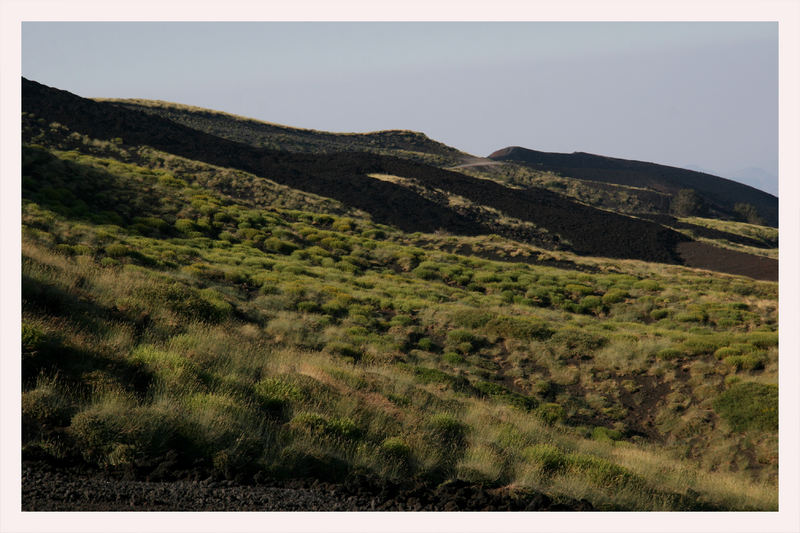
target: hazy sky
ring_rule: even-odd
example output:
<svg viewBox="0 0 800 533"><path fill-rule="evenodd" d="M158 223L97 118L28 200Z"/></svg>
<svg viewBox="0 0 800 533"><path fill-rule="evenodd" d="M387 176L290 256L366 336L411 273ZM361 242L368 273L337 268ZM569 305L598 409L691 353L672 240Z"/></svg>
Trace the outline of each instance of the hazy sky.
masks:
<svg viewBox="0 0 800 533"><path fill-rule="evenodd" d="M557 153L579 151L701 169L727 177L741 177L746 182L777 195L778 151L778 23L540 23L114 23L24 22L22 45L22 72L25 77L84 96L154 98L210 108L292 126L334 131L419 130L440 141L481 157L510 144Z"/></svg>

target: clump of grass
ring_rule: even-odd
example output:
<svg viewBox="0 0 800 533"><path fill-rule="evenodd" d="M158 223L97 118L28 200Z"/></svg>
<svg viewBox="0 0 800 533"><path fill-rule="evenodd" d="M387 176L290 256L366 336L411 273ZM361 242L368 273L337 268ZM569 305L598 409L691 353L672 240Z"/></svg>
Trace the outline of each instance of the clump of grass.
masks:
<svg viewBox="0 0 800 533"><path fill-rule="evenodd" d="M328 417L322 414L313 412L302 412L295 415L289 423L289 427L293 430L307 434L317 438L326 438L351 441L359 439L364 434L354 421L348 417Z"/></svg>
<svg viewBox="0 0 800 533"><path fill-rule="evenodd" d="M759 352L740 355L731 355L723 358L723 362L737 371L742 370L760 370L764 369L767 359L766 354Z"/></svg>
<svg viewBox="0 0 800 533"><path fill-rule="evenodd" d="M623 302L629 295L627 291L623 289L611 289L602 296L602 302L607 305Z"/></svg>
<svg viewBox="0 0 800 533"><path fill-rule="evenodd" d="M538 404L537 399L520 394L511 390L504 386L496 383L484 381L478 381L473 384L474 389L483 395L495 398L526 411L530 411L536 408Z"/></svg>
<svg viewBox="0 0 800 533"><path fill-rule="evenodd" d="M533 464L546 476L551 476L564 472L568 464L567 456L560 450L552 444L537 444L532 446L527 447L522 451L522 455L525 460Z"/></svg>
<svg viewBox="0 0 800 533"><path fill-rule="evenodd" d="M778 345L779 337L777 332L755 332L748 335L746 339L753 346L764 349Z"/></svg>
<svg viewBox="0 0 800 533"><path fill-rule="evenodd" d="M554 331L545 323L539 320L532 319L525 317L499 316L492 319L485 324L486 331L500 337L509 337L526 340L545 340L553 335Z"/></svg>
<svg viewBox="0 0 800 533"><path fill-rule="evenodd" d="M264 410L268 415L278 418L284 418L288 416L291 409L292 405L300 402L302 398L301 389L292 383L276 377L263 379L254 385L254 391Z"/></svg>
<svg viewBox="0 0 800 533"><path fill-rule="evenodd" d="M60 426L67 425L74 409L72 402L62 386L55 377L47 377L42 375L37 380L36 386L32 389L23 392L21 400L21 409L23 420L23 426L33 426L37 425Z"/></svg>
<svg viewBox="0 0 800 533"><path fill-rule="evenodd" d="M441 413L429 417L425 425L429 451L435 462L434 470L438 469L451 470L463 456L467 443L468 426L451 414Z"/></svg>
<svg viewBox="0 0 800 533"><path fill-rule="evenodd" d="M400 437L388 437L382 442L378 448L378 453L381 463L380 467L389 479L401 479L405 478L410 474L414 467L414 460L412 450L405 440Z"/></svg>
<svg viewBox="0 0 800 533"><path fill-rule="evenodd" d="M643 480L627 469L611 462L596 456L585 454L569 454L567 458L568 469L572 471L598 486L614 488L630 487L636 485L643 485Z"/></svg>
<svg viewBox="0 0 800 533"><path fill-rule="evenodd" d="M735 431L778 431L778 386L753 382L740 382L733 384L715 400L713 404L715 411L728 422Z"/></svg>

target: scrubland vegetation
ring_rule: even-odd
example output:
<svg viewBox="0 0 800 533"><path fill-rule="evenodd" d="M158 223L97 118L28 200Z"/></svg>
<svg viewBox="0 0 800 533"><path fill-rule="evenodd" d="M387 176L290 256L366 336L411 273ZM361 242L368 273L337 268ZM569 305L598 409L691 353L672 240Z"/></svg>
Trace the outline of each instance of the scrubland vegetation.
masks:
<svg viewBox="0 0 800 533"><path fill-rule="evenodd" d="M359 472L391 480L416 479L436 484L454 478L490 485L529 488L560 498L586 499L603 510L777 510L777 284L641 261L592 258L542 250L503 238L401 233L335 201L294 190L238 170L220 168L149 149L75 136L72 151L30 145L23 148L22 248L23 452L64 460L81 460L101 468L167 479L198 471L243 481L266 477L309 477L337 481Z"/></svg>

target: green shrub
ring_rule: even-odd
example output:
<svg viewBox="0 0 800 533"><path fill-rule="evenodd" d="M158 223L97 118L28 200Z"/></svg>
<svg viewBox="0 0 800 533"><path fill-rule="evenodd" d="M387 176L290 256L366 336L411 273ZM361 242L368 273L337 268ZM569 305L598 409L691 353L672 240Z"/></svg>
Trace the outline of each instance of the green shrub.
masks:
<svg viewBox="0 0 800 533"><path fill-rule="evenodd" d="M680 344L680 349L689 355L713 354L725 341L706 337L696 336L694 337L689 337Z"/></svg>
<svg viewBox="0 0 800 533"><path fill-rule="evenodd" d="M339 356L344 358L349 359L353 362L358 362L363 356L363 352L358 348L350 344L342 342L330 342L325 346L325 350L330 354Z"/></svg>
<svg viewBox="0 0 800 533"><path fill-rule="evenodd" d="M543 288L530 288L526 293L526 298L530 300L533 305L540 307L548 307L552 304L551 298L551 294L547 289Z"/></svg>
<svg viewBox="0 0 800 533"><path fill-rule="evenodd" d="M428 337L424 337L418 340L417 345L420 349L427 351L432 351L436 348L433 340Z"/></svg>
<svg viewBox="0 0 800 533"><path fill-rule="evenodd" d="M633 288L640 289L646 291L655 292L663 290L661 286L657 281L648 279L644 279L636 282L633 284Z"/></svg>
<svg viewBox="0 0 800 533"><path fill-rule="evenodd" d="M663 309L655 309L650 312L650 317L654 320L660 320L665 318L669 316L670 314L670 310L661 308Z"/></svg>
<svg viewBox="0 0 800 533"><path fill-rule="evenodd" d="M328 419L324 416L318 413L308 412L301 412L294 416L289 423L289 427L296 431L302 431L314 435L321 436L325 434L328 423Z"/></svg>
<svg viewBox="0 0 800 533"><path fill-rule="evenodd" d="M565 412L563 407L556 403L546 403L537 408L537 414L547 425L553 425L558 422L562 422L565 418Z"/></svg>
<svg viewBox="0 0 800 533"><path fill-rule="evenodd" d="M464 328L480 328L484 326L492 319L493 315L490 313L477 309L466 308L468 309L459 309L450 313L449 318L456 326Z"/></svg>
<svg viewBox="0 0 800 533"><path fill-rule="evenodd" d="M431 383L436 383L451 384L455 378L447 373L434 368L420 367L414 367L413 372L416 379L421 382L426 384Z"/></svg>
<svg viewBox="0 0 800 533"><path fill-rule="evenodd" d="M24 423L27 419L43 424L49 424L61 426L65 425L69 422L72 410L71 403L52 381L45 383L39 383L35 389L23 392L21 399L21 410Z"/></svg>
<svg viewBox="0 0 800 533"><path fill-rule="evenodd" d="M608 305L621 302L625 300L628 296L628 291L621 289L611 289L602 296L602 303Z"/></svg>
<svg viewBox="0 0 800 533"><path fill-rule="evenodd" d="M461 354L451 351L443 354L442 359L446 362L452 365L461 365L465 363L465 358Z"/></svg>
<svg viewBox="0 0 800 533"><path fill-rule="evenodd" d="M552 475L562 473L565 469L567 465L567 456L552 444L537 444L523 449L522 455L525 460L538 466L542 473L546 475Z"/></svg>
<svg viewBox="0 0 800 533"><path fill-rule="evenodd" d="M760 370L764 368L767 361L767 356L763 353L760 352L742 355L733 355L723 358L724 363L732 367L737 371L744 369L745 370Z"/></svg>
<svg viewBox="0 0 800 533"><path fill-rule="evenodd" d="M676 314L674 318L679 322L693 322L702 323L709 319L707 315L699 311L690 311Z"/></svg>
<svg viewBox="0 0 800 533"><path fill-rule="evenodd" d="M74 416L68 429L80 447L85 459L101 466L115 466L125 464L150 464L153 459L161 458L168 450L173 449L178 441L180 426L177 422L176 414L162 409L146 407L125 408L105 406L97 406L82 411ZM191 453L189 449L183 449L181 453Z"/></svg>
<svg viewBox="0 0 800 533"><path fill-rule="evenodd" d="M564 288L565 291L577 297L580 296L584 296L593 294L594 290L590 287L585 285L577 284L567 284Z"/></svg>
<svg viewBox="0 0 800 533"><path fill-rule="evenodd" d="M549 338L548 343L560 352L566 355L586 355L591 353L607 344L608 338L573 328L564 328L557 331Z"/></svg>
<svg viewBox="0 0 800 533"><path fill-rule="evenodd" d="M401 437L389 437L382 442L379 449L380 454L385 460L392 461L406 462L410 459L411 453L411 449Z"/></svg>
<svg viewBox="0 0 800 533"><path fill-rule="evenodd" d="M265 240L262 246L265 251L276 253L284 255L288 255L298 249L298 246L293 243L281 240L275 237L270 237Z"/></svg>
<svg viewBox="0 0 800 533"><path fill-rule="evenodd" d="M713 404L715 411L730 424L735 431L778 431L778 385L770 385L753 382L739 382L731 385L729 389L720 394Z"/></svg>
<svg viewBox="0 0 800 533"><path fill-rule="evenodd" d="M180 218L176 220L174 225L176 230L180 231L182 233L189 233L196 230L196 227L194 221L187 218Z"/></svg>
<svg viewBox="0 0 800 533"><path fill-rule="evenodd" d="M279 418L287 416L292 404L299 403L302 399L302 395L300 389L295 385L277 378L267 378L258 382L254 387L254 391L263 409L270 415Z"/></svg>
<svg viewBox="0 0 800 533"><path fill-rule="evenodd" d="M28 353L35 352L38 348L44 344L46 337L45 333L37 327L23 320L21 326L21 344L23 353Z"/></svg>
<svg viewBox="0 0 800 533"><path fill-rule="evenodd" d="M508 337L526 340L544 340L553 335L553 330L548 327L547 324L541 321L532 319L507 316L498 316L487 323L485 327L487 332L492 333L500 337Z"/></svg>
<svg viewBox="0 0 800 533"><path fill-rule="evenodd" d="M502 385L493 382L479 381L473 384L474 389L482 394L496 399L513 406L526 411L530 411L536 409L538 403L536 399L515 392Z"/></svg>
<svg viewBox="0 0 800 533"><path fill-rule="evenodd" d="M592 434L592 439L600 441L617 441L623 438L622 432L604 427L598 426L593 429Z"/></svg>
<svg viewBox="0 0 800 533"><path fill-rule="evenodd" d="M666 348L661 350L656 353L656 358L664 360L672 360L683 356L686 354L681 350L673 348Z"/></svg>
<svg viewBox="0 0 800 533"><path fill-rule="evenodd" d="M444 455L453 458L457 452L461 452L466 447L468 426L463 423L449 414L443 413L430 416L427 425L427 429L431 444Z"/></svg>
<svg viewBox="0 0 800 533"><path fill-rule="evenodd" d="M642 482L637 476L627 469L601 458L595 456L583 454L569 454L566 459L570 469L578 473L593 483L601 487L618 488L638 484Z"/></svg>
<svg viewBox="0 0 800 533"><path fill-rule="evenodd" d="M310 301L302 301L297 303L296 308L299 312L306 313L315 313L320 311L320 306L316 302Z"/></svg>
<svg viewBox="0 0 800 533"><path fill-rule="evenodd" d="M729 346L723 347L718 349L714 352L714 356L719 360L725 359L727 357L741 355L742 352L741 349Z"/></svg>
<svg viewBox="0 0 800 533"><path fill-rule="evenodd" d="M578 308L580 312L586 314L592 312L598 312L602 310L603 304L601 297L594 295L590 295L582 298L578 303Z"/></svg>
<svg viewBox="0 0 800 533"><path fill-rule="evenodd" d="M328 435L337 439L356 440L362 436L363 432L351 418L345 417L334 417L329 420L325 428Z"/></svg>
<svg viewBox="0 0 800 533"><path fill-rule="evenodd" d="M412 271L412 274L417 277L424 280L435 280L440 279L440 275L438 270L430 266L420 265Z"/></svg>
<svg viewBox="0 0 800 533"><path fill-rule="evenodd" d="M534 386L534 390L537 395L543 398L556 394L557 385L549 380L543 379L536 382Z"/></svg>
<svg viewBox="0 0 800 533"><path fill-rule="evenodd" d="M110 257L123 257L129 254L129 248L122 244L115 243L105 246L105 253Z"/></svg>
<svg viewBox="0 0 800 533"><path fill-rule="evenodd" d="M777 332L752 332L746 338L747 342L755 347L764 349L775 346L778 346L779 336Z"/></svg>
<svg viewBox="0 0 800 533"><path fill-rule="evenodd" d="M462 343L476 343L479 339L471 332L465 329L456 329L448 332L447 335L447 340L448 344L452 345L456 345Z"/></svg>

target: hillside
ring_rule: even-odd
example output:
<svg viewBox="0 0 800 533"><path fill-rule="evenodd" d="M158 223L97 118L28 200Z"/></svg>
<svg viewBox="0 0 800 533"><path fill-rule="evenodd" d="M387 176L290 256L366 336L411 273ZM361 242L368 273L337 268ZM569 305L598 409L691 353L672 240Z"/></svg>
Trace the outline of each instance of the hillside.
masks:
<svg viewBox="0 0 800 533"><path fill-rule="evenodd" d="M570 154L544 152L518 147L508 147L497 151L488 156L491 160L519 162L541 171L548 171L561 175L584 180L643 188L673 196L683 189L694 189L705 201L707 210L720 216L737 219L736 204L751 204L767 225L776 227L778 222L778 199L774 196L749 186L727 179L695 171L640 161L627 160L579 152Z"/></svg>
<svg viewBox="0 0 800 533"><path fill-rule="evenodd" d="M260 148L210 135L157 116L109 103L91 101L23 79L24 139L34 143L31 122L35 120L58 123L72 132L99 139L117 139L127 145L152 147L176 155L222 167L235 168L307 192L335 199L350 207L369 213L375 222L392 225L409 232L445 231L461 235L497 234L551 249L567 249L581 254L687 264L677 250L677 243L687 240L686 236L653 222L593 208L547 190L538 188L512 188L495 181L478 178L405 159L362 152L312 153L295 153ZM759 270L758 278L771 279L778 273L777 262ZM58 146L69 148L69 136ZM720 261L718 268L726 269L726 263ZM399 178L381 179L377 175Z"/></svg>
<svg viewBox="0 0 800 533"><path fill-rule="evenodd" d="M777 283L677 265L685 248L701 257L721 243L752 266L751 248L777 246L777 232L756 226L696 218L650 221L599 210L547 190L515 187L394 156L364 152L302 153L253 146L116 104L88 100L25 80L23 84L22 219L22 508L28 510L775 510L778 504L778 322Z"/></svg>
<svg viewBox="0 0 800 533"><path fill-rule="evenodd" d="M134 99L94 99L99 102L108 102L127 108L163 117L180 124L223 138L261 148L304 153L367 152L396 156L442 166L459 163L473 156L430 139L422 133L402 130L391 130L366 133L336 133L296 128L260 121L216 111L161 101Z"/></svg>

